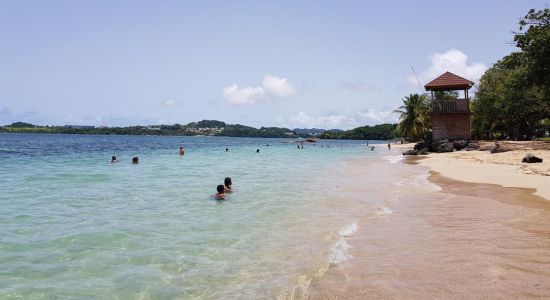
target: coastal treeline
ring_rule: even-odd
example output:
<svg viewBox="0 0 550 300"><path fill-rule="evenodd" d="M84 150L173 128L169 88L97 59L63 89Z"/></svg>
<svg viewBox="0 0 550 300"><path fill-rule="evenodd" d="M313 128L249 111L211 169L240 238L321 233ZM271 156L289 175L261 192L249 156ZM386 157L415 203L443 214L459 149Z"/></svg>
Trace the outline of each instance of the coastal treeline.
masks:
<svg viewBox="0 0 550 300"><path fill-rule="evenodd" d="M17 122L6 126L0 127L0 132L23 133L77 134L122 135L151 135L174 136L193 136L202 135L236 137L254 137L277 138L309 137L316 136L325 139L353 139L386 140L398 137L396 130L397 124L385 124L360 127L345 131L333 129L334 130L312 129L297 129L291 130L287 128L273 127L262 127L258 128L237 124L227 124L224 122L213 120L203 120L198 122L192 122L186 125L177 124L169 125L113 127L73 126L40 126L22 122Z"/></svg>
<svg viewBox="0 0 550 300"><path fill-rule="evenodd" d="M388 140L393 139L397 137L396 129L398 124L379 124L381 125L370 126L366 126L360 127L345 131L326 131L320 134L321 139L342 139L365 140Z"/></svg>
<svg viewBox="0 0 550 300"><path fill-rule="evenodd" d="M477 138L484 138L499 139L503 138L518 139L527 139L544 136L550 129L550 9L546 8L542 10L530 10L527 14L519 23L519 31L514 33L514 42L519 50L502 58L486 71L480 80L478 88L472 103L474 113L472 127L472 135Z"/></svg>
<svg viewBox="0 0 550 300"><path fill-rule="evenodd" d="M17 122L7 126L0 127L0 132L25 133L75 134L123 135L151 135L174 136L193 136L202 135L217 136L240 137L267 137L272 138L283 137L310 136L306 134L297 134L293 131L287 128L271 127L264 127L258 128L237 124L226 124L225 122L214 120L203 120L198 122L194 122L184 125L180 124L166 125L142 126L116 127L73 126L40 126L22 122Z"/></svg>

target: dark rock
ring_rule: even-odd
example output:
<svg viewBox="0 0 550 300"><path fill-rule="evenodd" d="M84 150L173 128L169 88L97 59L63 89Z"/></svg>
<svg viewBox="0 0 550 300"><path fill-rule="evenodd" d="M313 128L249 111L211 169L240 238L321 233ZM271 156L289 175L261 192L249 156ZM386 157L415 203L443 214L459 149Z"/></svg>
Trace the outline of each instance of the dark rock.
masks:
<svg viewBox="0 0 550 300"><path fill-rule="evenodd" d="M442 140L434 140L432 143L432 151L435 152L450 152L454 151L454 147L453 142L449 142L448 140L444 139Z"/></svg>
<svg viewBox="0 0 550 300"><path fill-rule="evenodd" d="M414 150L418 150L422 149L426 147L425 141L421 141L421 142L416 143L414 147Z"/></svg>
<svg viewBox="0 0 550 300"><path fill-rule="evenodd" d="M509 151L508 149L502 148L501 149L500 145L498 141L495 141L495 145L490 151L491 154L498 153L500 153Z"/></svg>
<svg viewBox="0 0 550 300"><path fill-rule="evenodd" d="M529 153L522 159L522 163L542 163L543 161L544 160L540 158L535 156L530 153Z"/></svg>
<svg viewBox="0 0 550 300"><path fill-rule="evenodd" d="M418 155L427 155L429 152L427 148L424 148L418 151Z"/></svg>
<svg viewBox="0 0 550 300"><path fill-rule="evenodd" d="M418 150L408 150L404 152L403 155L418 155Z"/></svg>
<svg viewBox="0 0 550 300"><path fill-rule="evenodd" d="M454 149L459 150L461 150L467 147L468 145L468 141L464 140L454 140L453 143Z"/></svg>
<svg viewBox="0 0 550 300"><path fill-rule="evenodd" d="M480 147L479 143L475 142L469 142L466 149L467 151L476 150L480 148Z"/></svg>

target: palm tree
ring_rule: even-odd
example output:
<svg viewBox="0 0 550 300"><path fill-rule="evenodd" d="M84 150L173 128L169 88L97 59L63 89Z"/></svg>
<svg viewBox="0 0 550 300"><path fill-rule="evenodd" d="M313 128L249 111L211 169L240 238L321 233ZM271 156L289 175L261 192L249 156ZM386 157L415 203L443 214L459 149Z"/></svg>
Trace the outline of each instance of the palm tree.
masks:
<svg viewBox="0 0 550 300"><path fill-rule="evenodd" d="M403 98L403 105L392 112L401 114L400 117L400 121L397 127L397 132L405 136L411 140L416 140L422 137L424 133L430 129L430 124L427 112L430 106L429 99L425 95L411 94Z"/></svg>

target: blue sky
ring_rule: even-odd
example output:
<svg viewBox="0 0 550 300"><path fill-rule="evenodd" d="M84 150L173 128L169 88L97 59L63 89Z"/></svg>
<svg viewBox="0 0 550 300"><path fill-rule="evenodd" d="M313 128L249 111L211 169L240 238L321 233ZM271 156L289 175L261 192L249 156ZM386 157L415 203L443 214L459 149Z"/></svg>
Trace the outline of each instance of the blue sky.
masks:
<svg viewBox="0 0 550 300"><path fill-rule="evenodd" d="M78 124L114 126L185 123L208 118L255 126L346 128L397 121L391 111L400 105L402 96L421 91L410 70L413 65L423 84L447 70L476 81L486 68L515 49L511 44L519 20L531 8L541 9L549 5L547 1L301 1L27 1L0 0L0 124L23 121L46 125Z"/></svg>

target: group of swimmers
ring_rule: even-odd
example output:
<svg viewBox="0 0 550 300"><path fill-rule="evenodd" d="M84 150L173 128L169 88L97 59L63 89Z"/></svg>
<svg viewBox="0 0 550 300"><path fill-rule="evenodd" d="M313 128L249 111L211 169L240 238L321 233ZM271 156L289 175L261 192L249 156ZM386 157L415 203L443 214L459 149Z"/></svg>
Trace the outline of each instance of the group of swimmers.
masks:
<svg viewBox="0 0 550 300"><path fill-rule="evenodd" d="M132 157L132 164L137 164L139 163L139 159L136 155L135 157ZM119 161L116 156L113 155L110 162L113 163L119 162Z"/></svg>
<svg viewBox="0 0 550 300"><path fill-rule="evenodd" d="M224 180L224 184L222 186L221 184L217 186L217 192L214 196L215 199L218 200L224 200L225 198L225 193L231 193L231 191L232 181L230 177L226 177Z"/></svg>

